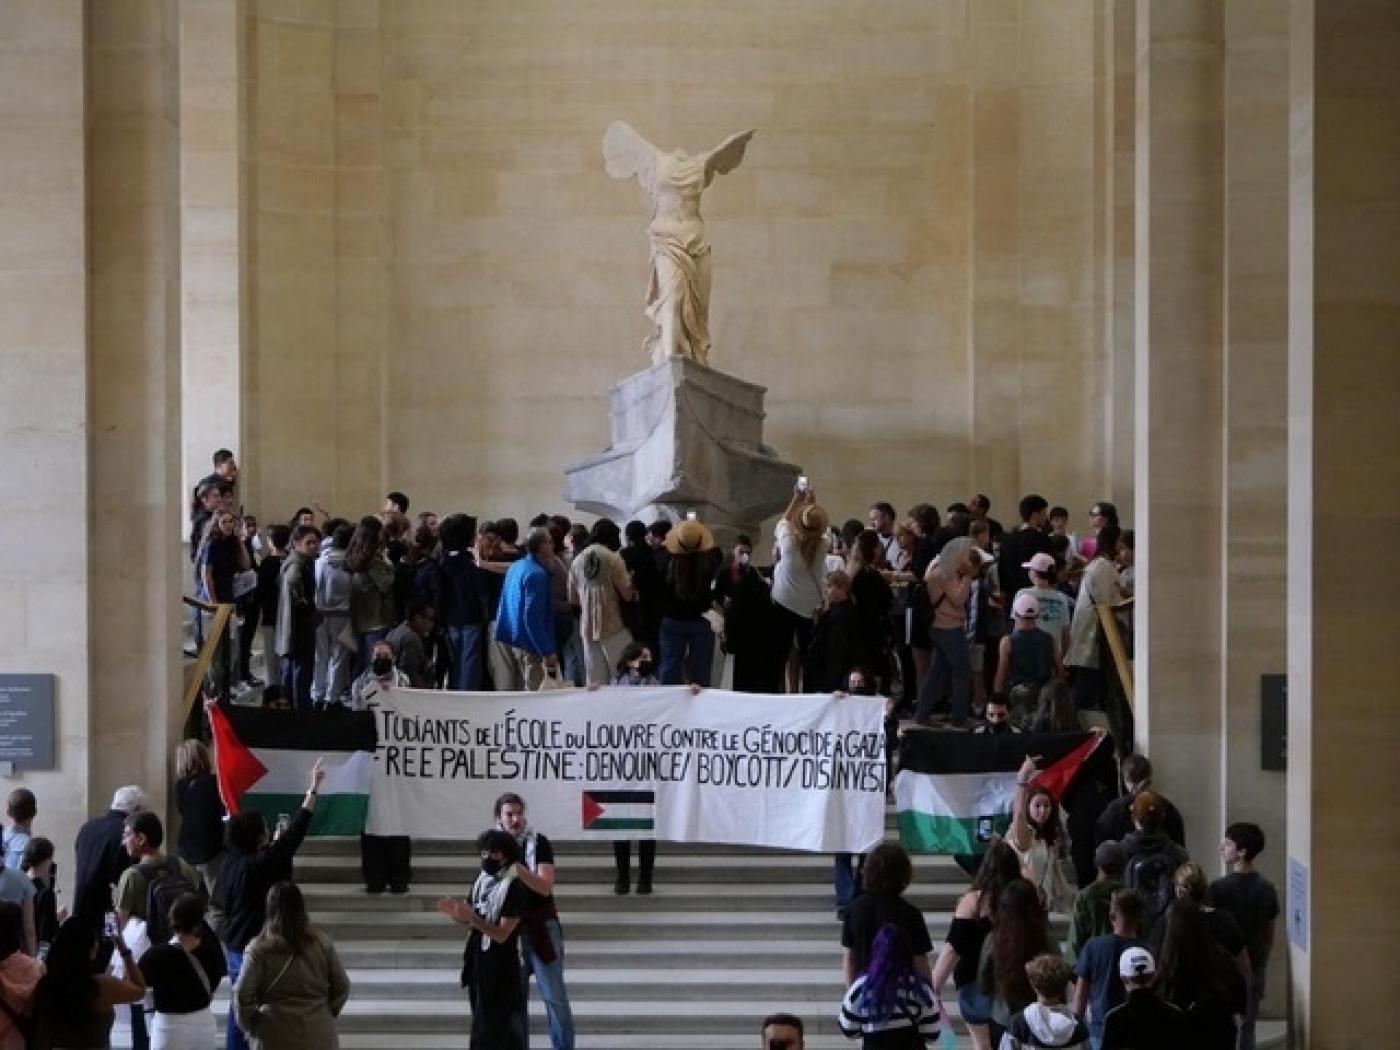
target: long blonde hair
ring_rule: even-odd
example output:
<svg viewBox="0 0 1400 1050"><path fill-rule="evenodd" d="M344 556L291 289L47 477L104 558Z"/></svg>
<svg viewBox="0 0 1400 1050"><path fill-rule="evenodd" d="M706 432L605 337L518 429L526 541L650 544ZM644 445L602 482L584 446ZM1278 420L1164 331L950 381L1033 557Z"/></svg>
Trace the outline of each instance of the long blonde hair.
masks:
<svg viewBox="0 0 1400 1050"><path fill-rule="evenodd" d="M201 741L192 738L184 741L178 745L176 757L176 771L177 779L185 779L196 774L212 772L212 765L209 751Z"/></svg>

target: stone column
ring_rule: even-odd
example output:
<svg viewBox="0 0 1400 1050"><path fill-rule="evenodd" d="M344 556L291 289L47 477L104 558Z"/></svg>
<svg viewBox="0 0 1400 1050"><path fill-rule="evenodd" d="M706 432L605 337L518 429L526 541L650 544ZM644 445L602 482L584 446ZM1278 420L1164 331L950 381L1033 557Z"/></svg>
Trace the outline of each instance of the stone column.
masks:
<svg viewBox="0 0 1400 1050"><path fill-rule="evenodd" d="M180 475L180 283L178 105L178 14L175 0L134 0L128 4L88 4L88 178L90 427L89 606L91 627L88 714L92 737L90 803L98 809L118 784L140 782L161 811L181 692L181 592L189 571L180 544L185 511Z"/></svg>
<svg viewBox="0 0 1400 1050"><path fill-rule="evenodd" d="M1266 0L1225 5L1224 142L1224 481L1221 514L1222 571L1221 650L1224 697L1222 732L1222 805L1214 833L1233 820L1260 823L1270 844L1259 866L1276 883L1284 876L1285 775L1261 768L1261 675L1286 671L1287 418L1279 409L1287 400L1287 255L1288 15L1284 6ZM1271 1016L1285 1012L1281 996L1267 1008ZM1276 971L1272 985L1281 991L1286 983ZM1209 872L1214 858L1204 857Z"/></svg>
<svg viewBox="0 0 1400 1050"><path fill-rule="evenodd" d="M181 293L182 491L185 495L211 470L211 452L226 446L241 454L242 365L241 360L239 163L238 4L227 0L183 0L179 7L179 137Z"/></svg>
<svg viewBox="0 0 1400 1050"><path fill-rule="evenodd" d="M1292 0L1290 109L1288 666L1289 682L1288 849L1291 868L1284 918L1299 927L1290 947L1295 1045L1327 1050L1392 1044L1400 1024L1400 1000L1394 993L1400 922L1393 877L1400 868L1400 831L1391 811L1400 734L1394 703L1400 674L1394 562L1400 531L1400 272L1400 6L1380 0L1350 3Z"/></svg>
<svg viewBox="0 0 1400 1050"><path fill-rule="evenodd" d="M1136 187L1136 465L1137 583L1135 683L1138 745L1151 754L1160 782L1186 814L1189 852L1209 858L1217 843L1221 787L1220 733L1223 701L1221 661L1223 396L1222 391L1222 138L1223 6L1220 0L1193 0L1164 4L1143 2L1138 5Z"/></svg>
<svg viewBox="0 0 1400 1050"><path fill-rule="evenodd" d="M38 795L45 834L61 846L60 866L72 873L69 846L88 804L90 739L87 714L89 681L88 408L86 245L84 222L84 25L81 5L40 0L8 0L0 5L0 269L0 472L8 494L0 509L0 672L56 674L56 770L19 774L0 784L0 791L25 785Z"/></svg>

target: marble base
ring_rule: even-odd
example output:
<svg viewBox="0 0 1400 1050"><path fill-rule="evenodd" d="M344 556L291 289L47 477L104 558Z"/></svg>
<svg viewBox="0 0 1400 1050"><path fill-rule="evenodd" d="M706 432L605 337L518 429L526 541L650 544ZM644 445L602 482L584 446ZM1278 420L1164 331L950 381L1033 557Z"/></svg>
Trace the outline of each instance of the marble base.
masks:
<svg viewBox="0 0 1400 1050"><path fill-rule="evenodd" d="M565 497L582 511L608 516L622 524L631 519L680 521L692 509L723 543L743 531L757 539L759 524L785 509L801 468L782 460L762 441L764 388L685 359L674 358L623 379L611 390L611 445L604 453L565 468Z"/></svg>

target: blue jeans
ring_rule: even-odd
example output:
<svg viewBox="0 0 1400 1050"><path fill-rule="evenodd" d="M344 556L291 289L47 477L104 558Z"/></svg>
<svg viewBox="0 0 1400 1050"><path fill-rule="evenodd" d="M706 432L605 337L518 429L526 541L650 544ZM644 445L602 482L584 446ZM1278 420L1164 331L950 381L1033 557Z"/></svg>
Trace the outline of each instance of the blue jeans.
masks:
<svg viewBox="0 0 1400 1050"><path fill-rule="evenodd" d="M548 920L546 926L556 959L551 963L545 963L539 958L527 936L522 936L520 941L524 963L522 968L523 1002L528 1004L528 989L529 975L533 971L541 1000L545 1006L551 1043L554 1050L574 1050L575 1042L574 1023L564 979L564 946L561 926L557 920ZM528 1045L528 1009L524 1009L518 1017L517 1028L524 1028L521 1045Z"/></svg>
<svg viewBox="0 0 1400 1050"><path fill-rule="evenodd" d="M934 628L929 633L933 646L933 663L920 691L916 717L922 719L930 717L941 698L945 688L951 683L951 715L956 720L966 720L970 714L971 663L968 644L964 628Z"/></svg>
<svg viewBox="0 0 1400 1050"><path fill-rule="evenodd" d="M554 613L554 622L556 637L556 647L561 663L561 674L565 682L571 682L580 687L585 683L582 649L577 619L571 611Z"/></svg>
<svg viewBox="0 0 1400 1050"><path fill-rule="evenodd" d="M247 1038L237 1023L234 1010L231 1002L227 1020L225 1050L248 1050ZM226 947L224 948L228 971L228 985L231 990L237 982L243 962L243 951Z"/></svg>
<svg viewBox="0 0 1400 1050"><path fill-rule="evenodd" d="M859 892L859 878L863 863L863 855L847 853L836 853L834 861L834 889L838 911L848 908Z"/></svg>
<svg viewBox="0 0 1400 1050"><path fill-rule="evenodd" d="M662 619L660 629L661 682L665 685L683 685L688 680L702 687L710 687L714 644L714 633L708 619L680 620L667 617ZM683 663L686 674L682 673Z"/></svg>
<svg viewBox="0 0 1400 1050"><path fill-rule="evenodd" d="M483 627L480 623L457 627L447 626L447 636L451 653L451 662L449 666L448 687L454 690L476 691L481 688L482 676L482 645Z"/></svg>

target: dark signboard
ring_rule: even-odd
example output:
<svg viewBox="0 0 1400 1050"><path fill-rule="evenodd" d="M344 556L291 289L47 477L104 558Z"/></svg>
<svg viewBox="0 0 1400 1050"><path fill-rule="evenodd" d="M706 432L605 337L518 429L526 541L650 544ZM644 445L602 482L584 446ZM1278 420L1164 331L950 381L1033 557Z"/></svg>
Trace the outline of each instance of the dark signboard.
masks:
<svg viewBox="0 0 1400 1050"><path fill-rule="evenodd" d="M7 763L13 770L46 770L55 768L54 714L55 676L50 674L0 674L0 763Z"/></svg>

